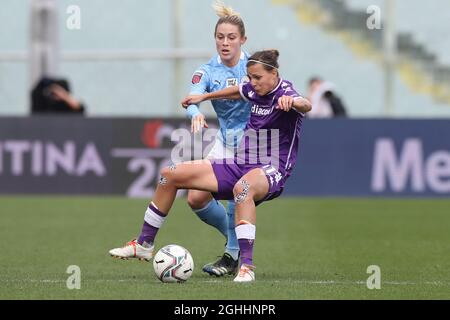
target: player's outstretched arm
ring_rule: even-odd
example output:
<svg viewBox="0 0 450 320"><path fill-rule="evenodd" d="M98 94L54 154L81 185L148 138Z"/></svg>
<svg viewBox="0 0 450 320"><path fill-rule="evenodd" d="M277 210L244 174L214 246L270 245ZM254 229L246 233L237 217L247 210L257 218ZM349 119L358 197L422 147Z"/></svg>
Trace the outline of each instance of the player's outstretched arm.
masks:
<svg viewBox="0 0 450 320"><path fill-rule="evenodd" d="M225 99L229 99L236 100L241 98L239 91L239 87L238 86L234 86L228 88L213 92L199 95L190 95L184 98L181 103L183 107L186 107L191 104L198 104L204 101L208 100Z"/></svg>
<svg viewBox="0 0 450 320"><path fill-rule="evenodd" d="M209 93L204 94L204 99L203 101L207 100L224 99L229 99L236 100L241 99L241 97L238 86L233 86L221 90Z"/></svg>
<svg viewBox="0 0 450 320"><path fill-rule="evenodd" d="M295 99L293 103L293 107L296 111L304 113L306 113L312 110L312 106L311 102L307 99L302 97Z"/></svg>

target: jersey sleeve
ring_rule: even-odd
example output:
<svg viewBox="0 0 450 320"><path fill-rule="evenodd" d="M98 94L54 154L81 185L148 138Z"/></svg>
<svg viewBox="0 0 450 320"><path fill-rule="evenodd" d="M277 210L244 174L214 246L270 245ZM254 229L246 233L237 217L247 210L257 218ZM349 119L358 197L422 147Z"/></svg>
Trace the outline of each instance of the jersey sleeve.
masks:
<svg viewBox="0 0 450 320"><path fill-rule="evenodd" d="M297 92L294 88L291 83L284 83L282 86L283 89L282 96L291 96L294 100L303 99L305 98ZM296 113L299 114L304 117L305 115L304 113L300 112L293 108L291 110Z"/></svg>
<svg viewBox="0 0 450 320"><path fill-rule="evenodd" d="M249 82L245 82L240 84L239 85L239 91L241 96L245 101L250 102L251 102L251 98L254 94L254 91L253 93L252 88Z"/></svg>
<svg viewBox="0 0 450 320"><path fill-rule="evenodd" d="M286 82L282 84L282 95L285 96L290 96L294 98L303 98L294 88L291 83Z"/></svg>
<svg viewBox="0 0 450 320"><path fill-rule="evenodd" d="M209 91L209 76L206 68L202 67L194 72L192 76L190 86L189 95L193 95L202 94ZM192 119L196 115L200 114L199 105L189 105L187 109L187 116Z"/></svg>
<svg viewBox="0 0 450 320"><path fill-rule="evenodd" d="M209 75L206 68L199 68L194 72L192 76L189 94L202 94L206 92L209 92L210 86Z"/></svg>

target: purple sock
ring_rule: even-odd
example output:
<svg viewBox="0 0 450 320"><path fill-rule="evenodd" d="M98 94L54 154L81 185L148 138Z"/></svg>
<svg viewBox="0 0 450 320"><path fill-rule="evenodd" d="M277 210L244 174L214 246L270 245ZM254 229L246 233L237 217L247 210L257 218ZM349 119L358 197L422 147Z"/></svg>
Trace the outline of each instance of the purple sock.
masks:
<svg viewBox="0 0 450 320"><path fill-rule="evenodd" d="M145 214L144 221L141 233L137 241L141 246L144 242L152 246L157 233L163 222L166 216L160 211L151 203L148 208ZM150 223L146 222L149 221Z"/></svg>
<svg viewBox="0 0 450 320"><path fill-rule="evenodd" d="M240 250L240 262L242 266L242 264L253 265L253 250L254 240L250 239L238 239L239 246Z"/></svg>
<svg viewBox="0 0 450 320"><path fill-rule="evenodd" d="M150 245L152 245L159 229L151 225L144 221L141 233L137 241L141 246L144 242L145 242Z"/></svg>

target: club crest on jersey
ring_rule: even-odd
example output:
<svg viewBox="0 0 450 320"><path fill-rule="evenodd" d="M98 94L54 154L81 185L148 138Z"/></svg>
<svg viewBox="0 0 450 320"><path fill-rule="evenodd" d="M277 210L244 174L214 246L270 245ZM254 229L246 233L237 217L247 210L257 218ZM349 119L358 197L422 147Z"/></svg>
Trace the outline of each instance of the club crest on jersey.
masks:
<svg viewBox="0 0 450 320"><path fill-rule="evenodd" d="M203 72L199 71L196 71L193 75L192 80L192 84L196 84L199 83L203 75Z"/></svg>
<svg viewBox="0 0 450 320"><path fill-rule="evenodd" d="M226 87L237 86L238 84L238 79L236 78L228 78L226 81Z"/></svg>

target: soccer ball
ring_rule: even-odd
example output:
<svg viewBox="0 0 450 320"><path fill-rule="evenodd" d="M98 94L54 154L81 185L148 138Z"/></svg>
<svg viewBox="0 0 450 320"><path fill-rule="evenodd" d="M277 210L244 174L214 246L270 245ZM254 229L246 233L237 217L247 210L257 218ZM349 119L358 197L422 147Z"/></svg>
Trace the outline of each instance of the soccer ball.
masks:
<svg viewBox="0 0 450 320"><path fill-rule="evenodd" d="M192 275L194 268L194 263L191 254L182 246L171 244L160 249L153 258L153 264L154 270L158 278L163 282L184 282Z"/></svg>

